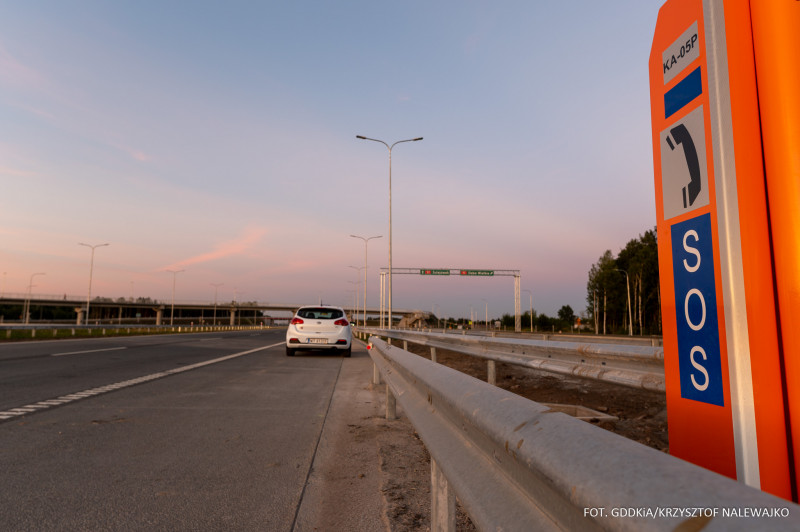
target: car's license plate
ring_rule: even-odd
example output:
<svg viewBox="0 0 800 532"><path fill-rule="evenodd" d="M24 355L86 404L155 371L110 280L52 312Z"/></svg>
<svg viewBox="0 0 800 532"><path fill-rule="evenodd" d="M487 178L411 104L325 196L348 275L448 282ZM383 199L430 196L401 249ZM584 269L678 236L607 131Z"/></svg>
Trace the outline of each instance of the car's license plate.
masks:
<svg viewBox="0 0 800 532"><path fill-rule="evenodd" d="M327 339L325 338L310 338L309 340L308 338L308 343L321 344L327 344Z"/></svg>

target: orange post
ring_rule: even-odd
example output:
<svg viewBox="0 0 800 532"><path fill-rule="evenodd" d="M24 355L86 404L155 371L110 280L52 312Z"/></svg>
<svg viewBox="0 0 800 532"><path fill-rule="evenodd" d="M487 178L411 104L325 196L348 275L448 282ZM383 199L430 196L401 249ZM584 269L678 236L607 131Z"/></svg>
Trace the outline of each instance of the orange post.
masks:
<svg viewBox="0 0 800 532"><path fill-rule="evenodd" d="M800 279L800 95L800 2L791 0L752 1L751 6L757 79L771 231L783 353L783 376L793 459L794 497L797 501L797 480L800 476L800 372Z"/></svg>

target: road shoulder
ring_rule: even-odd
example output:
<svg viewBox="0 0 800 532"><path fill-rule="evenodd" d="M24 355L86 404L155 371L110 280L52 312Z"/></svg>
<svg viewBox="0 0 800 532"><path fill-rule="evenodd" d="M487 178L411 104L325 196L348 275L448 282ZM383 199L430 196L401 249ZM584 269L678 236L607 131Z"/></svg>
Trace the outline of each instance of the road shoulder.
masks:
<svg viewBox="0 0 800 532"><path fill-rule="evenodd" d="M381 431L381 397L371 387L372 363L363 344L354 343L352 357L344 359L307 484L294 529L298 531L331 530L390 530L386 519L385 501L381 492L383 482L376 434Z"/></svg>

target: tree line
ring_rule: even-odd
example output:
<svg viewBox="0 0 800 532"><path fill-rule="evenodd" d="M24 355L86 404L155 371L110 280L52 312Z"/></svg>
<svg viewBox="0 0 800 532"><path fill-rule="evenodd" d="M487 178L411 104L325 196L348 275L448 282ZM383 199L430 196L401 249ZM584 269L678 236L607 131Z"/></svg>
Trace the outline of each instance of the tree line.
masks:
<svg viewBox="0 0 800 532"><path fill-rule="evenodd" d="M657 239L655 227L627 243L615 257L611 250L606 250L588 272L586 310L577 316L569 305L562 306L555 317L533 311L525 311L521 316L521 327L523 331L548 332L576 332L592 330L597 334L627 334L642 335L662 335L661 307ZM502 315L501 322L504 328L509 329L515 327L515 317L507 313Z"/></svg>
<svg viewBox="0 0 800 532"><path fill-rule="evenodd" d="M587 290L587 313L590 323L598 334L628 334L632 327L634 335L654 335L661 334L661 307L658 262L657 235L655 229L646 232L637 239L630 240L624 248L615 257L610 250L605 251L596 263L592 265L588 275Z"/></svg>
<svg viewBox="0 0 800 532"><path fill-rule="evenodd" d="M656 229L652 229L627 243L615 257L611 250L606 250L590 268L587 285L586 310L580 314L580 329L592 329L598 334L630 334L632 328L633 335L660 335L662 331L657 239ZM569 332L577 327L577 318L570 306L566 305L559 309L557 317L550 317L545 314L525 312L522 316L522 330L530 330L532 320L534 330L543 332L556 331ZM502 318L503 325L510 328L514 325L514 316L505 313Z"/></svg>
<svg viewBox="0 0 800 532"><path fill-rule="evenodd" d="M543 313L539 313L534 309L532 315L529 310L521 314L521 328L523 332L532 330L536 332L571 332L577 324L577 318L572 307L568 305L564 305L557 311L557 317L551 317ZM502 316L502 325L507 328L513 328L515 325L515 317L509 313Z"/></svg>

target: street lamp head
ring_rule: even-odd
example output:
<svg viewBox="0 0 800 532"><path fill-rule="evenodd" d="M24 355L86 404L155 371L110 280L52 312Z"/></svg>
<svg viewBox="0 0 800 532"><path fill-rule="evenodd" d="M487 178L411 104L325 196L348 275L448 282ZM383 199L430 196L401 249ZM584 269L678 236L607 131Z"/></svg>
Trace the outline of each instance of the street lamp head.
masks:
<svg viewBox="0 0 800 532"><path fill-rule="evenodd" d="M359 139L366 140L366 137L361 135L356 135L356 138Z"/></svg>
<svg viewBox="0 0 800 532"><path fill-rule="evenodd" d="M419 141L423 140L423 137L420 137L412 139L412 141Z"/></svg>
<svg viewBox="0 0 800 532"><path fill-rule="evenodd" d="M370 237L365 237L351 234L350 237L361 239L365 241L365 242L372 239L382 238L383 235L372 236Z"/></svg>

